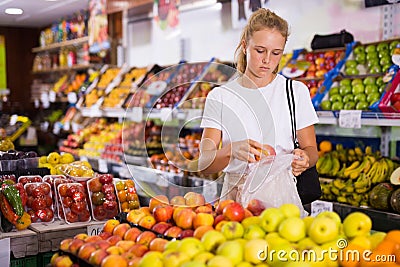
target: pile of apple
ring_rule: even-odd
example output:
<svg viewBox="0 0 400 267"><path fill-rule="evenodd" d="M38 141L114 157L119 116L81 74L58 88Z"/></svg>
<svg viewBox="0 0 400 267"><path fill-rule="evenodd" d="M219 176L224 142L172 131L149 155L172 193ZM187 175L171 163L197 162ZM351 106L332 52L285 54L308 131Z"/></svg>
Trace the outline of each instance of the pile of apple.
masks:
<svg viewBox="0 0 400 267"><path fill-rule="evenodd" d="M310 64L307 70L300 78L314 79L317 78L323 78L325 74L331 70L337 65L339 61L343 59L344 53L344 49L338 50L329 50L322 52L323 51L317 52L308 52L304 54L300 55L299 60L305 60Z"/></svg>

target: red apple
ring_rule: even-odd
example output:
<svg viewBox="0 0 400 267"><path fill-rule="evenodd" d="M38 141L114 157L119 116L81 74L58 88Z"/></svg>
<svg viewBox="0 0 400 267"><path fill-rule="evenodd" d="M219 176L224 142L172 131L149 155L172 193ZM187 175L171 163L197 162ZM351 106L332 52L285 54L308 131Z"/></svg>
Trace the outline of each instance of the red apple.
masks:
<svg viewBox="0 0 400 267"><path fill-rule="evenodd" d="M99 249L95 251L91 253L91 254L88 261L89 261L90 264L94 266L100 266L101 263L104 258L109 255L106 251L105 249Z"/></svg>
<svg viewBox="0 0 400 267"><path fill-rule="evenodd" d="M231 221L235 221L240 222L244 219L245 215L245 211L243 207L240 203L236 202L235 202L227 205L223 210L223 215L227 220Z"/></svg>
<svg viewBox="0 0 400 267"><path fill-rule="evenodd" d="M149 202L149 209L152 214L153 212L153 210L156 206L161 205L169 205L169 200L167 196L163 195L158 195L153 197L152 197Z"/></svg>
<svg viewBox="0 0 400 267"><path fill-rule="evenodd" d="M92 236L88 236L85 240L86 243L92 243L96 242L100 240L103 240L102 237L101 237L98 235L94 235Z"/></svg>
<svg viewBox="0 0 400 267"><path fill-rule="evenodd" d="M63 239L60 243L60 250L68 252L66 251L69 251L69 247L71 243L74 240L71 238L67 238L69 239Z"/></svg>
<svg viewBox="0 0 400 267"><path fill-rule="evenodd" d="M205 204L207 205L200 206L195 209L195 212L198 213L207 213L212 214L213 212L212 206L210 205Z"/></svg>
<svg viewBox="0 0 400 267"><path fill-rule="evenodd" d="M390 98L390 100L392 104L392 105L396 102L400 101L400 92L395 92L397 93L393 93Z"/></svg>
<svg viewBox="0 0 400 267"><path fill-rule="evenodd" d="M221 214L217 215L214 219L213 227L214 225L214 227L221 221L225 220L225 217Z"/></svg>
<svg viewBox="0 0 400 267"><path fill-rule="evenodd" d="M78 252L80 248L84 243L85 245L85 241L84 241L81 239L73 239L70 244L69 247L69 252L70 252L75 255L77 255Z"/></svg>
<svg viewBox="0 0 400 267"><path fill-rule="evenodd" d="M95 243L96 247L99 249L104 249L104 250L111 246L111 245L108 241L104 240L100 240L96 242Z"/></svg>
<svg viewBox="0 0 400 267"><path fill-rule="evenodd" d="M79 249L78 253L78 257L85 260L89 260L91 253L97 250L95 243L84 243Z"/></svg>
<svg viewBox="0 0 400 267"><path fill-rule="evenodd" d="M106 232L102 232L98 235L104 240L108 239L111 235L112 237L112 233Z"/></svg>
<svg viewBox="0 0 400 267"><path fill-rule="evenodd" d="M156 234L150 231L144 231L137 237L136 242L138 244L142 244L148 247L149 247L150 242L155 238L156 238Z"/></svg>
<svg viewBox="0 0 400 267"><path fill-rule="evenodd" d="M183 231L179 233L178 238L181 239L188 237L193 237L194 235L194 230L190 229L187 229L183 230Z"/></svg>
<svg viewBox="0 0 400 267"><path fill-rule="evenodd" d="M164 236L165 235L169 237L177 238L181 231L183 231L183 229L177 226L173 226L171 227L164 232Z"/></svg>
<svg viewBox="0 0 400 267"><path fill-rule="evenodd" d="M248 210L255 216L257 216L261 214L261 213L265 208L263 204L260 200L256 199L251 199L248 204L247 207Z"/></svg>
<svg viewBox="0 0 400 267"><path fill-rule="evenodd" d="M216 207L216 213L218 214L222 214L223 210L225 207L227 205L234 202L234 200L230 199L227 199L219 201Z"/></svg>
<svg viewBox="0 0 400 267"><path fill-rule="evenodd" d="M157 223L150 229L160 234L162 234L173 225L171 223L163 222L159 222Z"/></svg>
<svg viewBox="0 0 400 267"><path fill-rule="evenodd" d="M157 237L152 240L149 245L149 250L152 251L158 251L163 252L165 246L169 241L163 238L161 238Z"/></svg>
<svg viewBox="0 0 400 267"><path fill-rule="evenodd" d="M111 246L115 246L117 242L118 242L122 240L122 237L118 235L113 235L106 240L109 242Z"/></svg>
<svg viewBox="0 0 400 267"><path fill-rule="evenodd" d="M145 253L149 251L149 249L146 245L142 244L135 244L127 251L130 252L131 252L138 257L142 257Z"/></svg>
<svg viewBox="0 0 400 267"><path fill-rule="evenodd" d="M178 212L175 222L175 224L183 229L189 229L193 228L193 220L196 214L194 211L189 208L185 208Z"/></svg>
<svg viewBox="0 0 400 267"><path fill-rule="evenodd" d="M114 219L110 219L106 221L103 227L103 232L107 232L112 234L115 227L121 223L118 220Z"/></svg>
<svg viewBox="0 0 400 267"><path fill-rule="evenodd" d="M118 241L116 244L117 247L121 247L124 251L129 251L130 248L134 245L135 245L135 241L127 240L120 240L122 241Z"/></svg>
<svg viewBox="0 0 400 267"><path fill-rule="evenodd" d="M172 206L168 205L157 205L153 210L153 215L156 221L159 222L167 222L171 220L172 218L173 213L173 209Z"/></svg>
<svg viewBox="0 0 400 267"><path fill-rule="evenodd" d="M193 228L195 229L199 227L200 226L204 225L208 225L212 226L214 222L214 218L212 214L208 213L197 213L194 218L193 221Z"/></svg>
<svg viewBox="0 0 400 267"><path fill-rule="evenodd" d="M131 228L129 224L127 223L123 223L118 225L114 228L113 233L113 235L117 235L121 237L122 238L123 238L126 232Z"/></svg>
<svg viewBox="0 0 400 267"><path fill-rule="evenodd" d="M142 234L142 230L139 229L135 227L131 227L133 228L128 229L124 235L123 239L126 240L128 240L135 241L137 237L141 232Z"/></svg>
<svg viewBox="0 0 400 267"><path fill-rule="evenodd" d="M138 224L143 227L149 229L151 229L156 222L155 218L151 215L147 215L141 219L140 220Z"/></svg>

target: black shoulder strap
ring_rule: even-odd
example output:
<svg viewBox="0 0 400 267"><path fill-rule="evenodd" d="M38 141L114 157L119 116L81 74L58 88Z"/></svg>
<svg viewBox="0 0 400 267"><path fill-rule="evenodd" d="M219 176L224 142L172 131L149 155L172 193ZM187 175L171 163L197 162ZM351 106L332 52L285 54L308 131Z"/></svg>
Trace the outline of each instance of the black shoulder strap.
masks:
<svg viewBox="0 0 400 267"><path fill-rule="evenodd" d="M290 79L286 79L286 92L289 109L291 120L292 135L293 139L294 148L298 148L299 146L297 139L296 130L296 125L295 104L293 90L293 84L292 86L293 81Z"/></svg>

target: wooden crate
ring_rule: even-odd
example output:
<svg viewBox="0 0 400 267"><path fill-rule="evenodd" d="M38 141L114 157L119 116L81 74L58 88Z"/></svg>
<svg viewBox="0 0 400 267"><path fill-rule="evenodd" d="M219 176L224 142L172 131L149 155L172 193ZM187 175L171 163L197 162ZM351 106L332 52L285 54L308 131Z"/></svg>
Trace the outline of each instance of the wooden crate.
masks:
<svg viewBox="0 0 400 267"><path fill-rule="evenodd" d="M76 235L82 233L87 233L87 227L90 225L102 225L106 222L101 222L93 221L85 223L81 222L70 224L63 221L57 220L51 223L36 223L31 225L30 228L33 231L37 233L38 247L38 253L53 251L58 251L59 247L61 241L68 238L72 238Z"/></svg>
<svg viewBox="0 0 400 267"><path fill-rule="evenodd" d="M15 230L7 233L0 233L0 239L6 238L10 238L10 249L15 258L21 258L38 254L38 242L37 233L28 229L19 231Z"/></svg>

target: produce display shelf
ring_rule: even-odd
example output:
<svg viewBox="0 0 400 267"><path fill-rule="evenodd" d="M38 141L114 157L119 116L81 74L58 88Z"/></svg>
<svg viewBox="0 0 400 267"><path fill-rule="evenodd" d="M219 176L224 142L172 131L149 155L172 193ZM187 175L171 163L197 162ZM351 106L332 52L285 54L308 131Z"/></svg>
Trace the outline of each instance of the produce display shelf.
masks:
<svg viewBox="0 0 400 267"><path fill-rule="evenodd" d="M69 224L64 221L58 220L53 221L55 222L47 223L37 223L31 224L30 228L34 233L36 237L37 234L37 240L38 244L37 246L38 250L35 254L44 252L55 251L59 249L60 242L64 239L73 237L78 234L83 233L87 233L87 227L91 225L102 225L105 223L101 221L80 222Z"/></svg>
<svg viewBox="0 0 400 267"><path fill-rule="evenodd" d="M389 113L371 112L367 112L363 111L361 115L361 125L368 126L400 126L400 113ZM319 124L330 124L335 125L340 123L338 121L339 117L339 111L316 111L319 119Z"/></svg>
<svg viewBox="0 0 400 267"><path fill-rule="evenodd" d="M95 68L97 66L94 64L77 64L77 65L61 67L50 69L37 70L33 70L32 73L36 74L45 73L62 72L74 70L82 70L91 68Z"/></svg>
<svg viewBox="0 0 400 267"><path fill-rule="evenodd" d="M54 43L46 46L40 47L36 47L32 49L32 52L35 53L43 52L53 50L58 49L62 47L70 46L74 46L79 45L85 43L89 41L89 37L87 36L79 38L70 40L64 42Z"/></svg>
<svg viewBox="0 0 400 267"><path fill-rule="evenodd" d="M0 232L0 239L10 238L10 250L15 258L22 258L28 256L32 256L38 254L38 241L36 232L29 229L19 231L15 230L6 233Z"/></svg>

